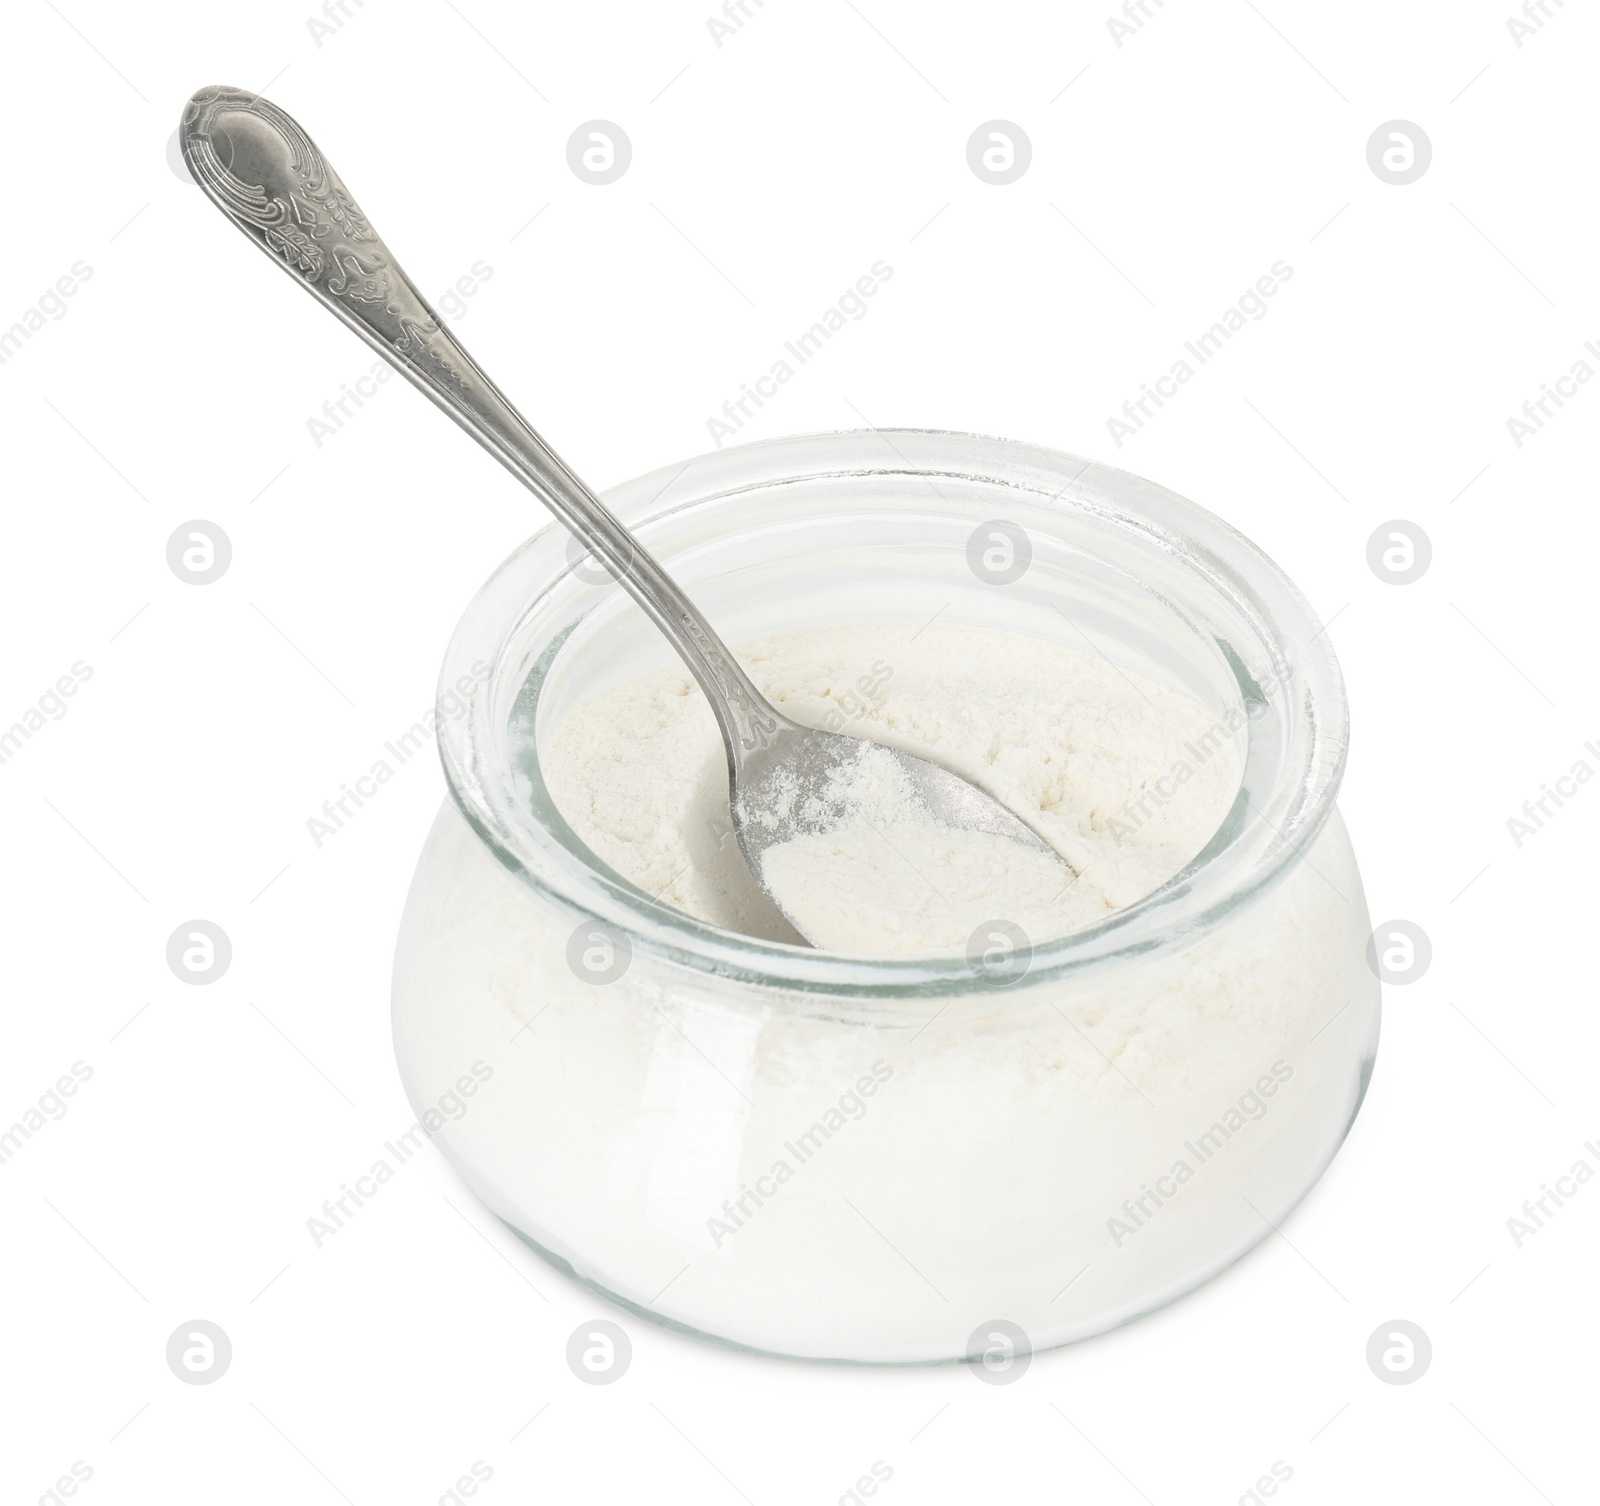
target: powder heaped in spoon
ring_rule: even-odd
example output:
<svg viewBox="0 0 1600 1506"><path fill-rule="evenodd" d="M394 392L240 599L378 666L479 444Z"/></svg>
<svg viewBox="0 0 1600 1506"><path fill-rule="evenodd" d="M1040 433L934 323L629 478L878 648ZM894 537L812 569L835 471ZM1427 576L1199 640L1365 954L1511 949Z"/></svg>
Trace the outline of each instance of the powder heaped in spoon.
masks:
<svg viewBox="0 0 1600 1506"><path fill-rule="evenodd" d="M860 955L928 954L963 950L978 927L1003 919L1030 935L1053 934L1061 922L1051 907L1076 877L1060 862L997 834L952 828L933 817L897 759L883 746L863 742L856 756L831 770L824 790L792 813L799 832L762 853L763 880L784 911L815 944L825 949Z"/></svg>

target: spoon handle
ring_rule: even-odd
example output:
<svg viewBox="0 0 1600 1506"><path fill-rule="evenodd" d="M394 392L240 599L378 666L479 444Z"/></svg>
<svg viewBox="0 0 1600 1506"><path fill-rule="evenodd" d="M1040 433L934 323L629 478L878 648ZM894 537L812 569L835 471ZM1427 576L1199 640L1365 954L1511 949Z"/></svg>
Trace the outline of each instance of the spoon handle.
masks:
<svg viewBox="0 0 1600 1506"><path fill-rule="evenodd" d="M199 90L186 105L180 130L183 155L193 177L218 208L274 260L437 404L527 486L617 579L664 633L702 686L716 716L734 769L748 752L765 747L788 721L766 701L704 618L656 559L540 437L475 363L401 268L318 149L295 120L262 96L216 85Z"/></svg>

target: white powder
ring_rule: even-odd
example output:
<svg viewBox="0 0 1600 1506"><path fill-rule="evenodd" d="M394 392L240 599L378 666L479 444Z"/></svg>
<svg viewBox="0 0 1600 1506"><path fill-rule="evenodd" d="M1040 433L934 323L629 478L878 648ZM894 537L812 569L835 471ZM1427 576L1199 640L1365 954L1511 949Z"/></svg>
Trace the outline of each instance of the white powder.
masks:
<svg viewBox="0 0 1600 1506"><path fill-rule="evenodd" d="M767 1351L824 1358L925 1361L962 1355L974 1331L1001 1318L1021 1325L1037 1348L1081 1337L1161 1305L1238 1258L1284 1217L1334 1154L1358 1101L1377 1036L1378 989L1362 953L1370 926L1349 842L1337 814L1279 882L1181 941L1088 971L925 997L839 995L724 975L636 948L621 975L599 987L569 964L575 914L507 871L448 804L422 857L402 928L393 996L397 1060L419 1112L480 1059L494 1076L435 1140L488 1206L583 1279L673 1323ZM757 681L795 720L890 742L963 772L1029 820L1083 876L1038 929L1093 919L1139 898L1183 866L1214 832L1240 778L1232 743L1196 702L1083 654L995 631L868 624L783 637L739 650ZM559 806L593 852L635 884L706 920L738 928L753 887L728 827L724 757L703 695L675 669L608 691L569 715L545 747L544 765ZM907 888L883 895L864 941L875 952L938 934L945 913ZM938 869L938 853L916 849L910 865Z"/></svg>
<svg viewBox="0 0 1600 1506"><path fill-rule="evenodd" d="M951 827L937 818L896 753L879 743L856 742L844 758L829 767L819 789L800 800L793 776L765 779L756 798L773 806L745 811L748 825L800 831L759 854L761 878L783 911L818 948L862 956L927 955L958 951L970 938L1002 919L1028 936L1055 935L1071 928L1070 907L1061 904L1078 877L1059 860L998 834Z"/></svg>
<svg viewBox="0 0 1600 1506"><path fill-rule="evenodd" d="M740 647L737 655L765 694L801 724L841 731L929 758L976 783L1032 826L1064 857L1070 869L1000 836L951 830L930 819L892 757L870 753L844 768L831 796L848 813L835 830L792 840L767 851L763 876L804 931L827 949L859 955L896 956L960 953L980 924L1004 919L1038 943L1100 919L1148 893L1182 868L1215 832L1235 795L1240 769L1232 736L1197 702L1091 655L1033 638L965 626L863 623L789 634ZM725 758L710 708L686 670L672 667L611 690L572 712L552 736L543 764L552 796L578 835L606 863L634 884L703 920L759 933L751 902L753 884L728 827Z"/></svg>

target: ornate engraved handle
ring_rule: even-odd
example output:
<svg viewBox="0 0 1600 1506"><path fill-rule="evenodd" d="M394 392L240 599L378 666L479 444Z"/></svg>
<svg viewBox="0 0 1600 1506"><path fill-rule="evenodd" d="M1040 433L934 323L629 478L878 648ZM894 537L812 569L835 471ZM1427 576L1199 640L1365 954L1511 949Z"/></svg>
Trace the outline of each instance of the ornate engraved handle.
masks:
<svg viewBox="0 0 1600 1506"><path fill-rule="evenodd" d="M443 409L520 479L617 579L666 635L707 693L727 745L731 769L792 724L765 700L703 617L656 560L549 447L487 378L407 277L318 149L294 119L261 96L221 86L198 90L185 107L179 138L190 172L216 205L263 250Z"/></svg>

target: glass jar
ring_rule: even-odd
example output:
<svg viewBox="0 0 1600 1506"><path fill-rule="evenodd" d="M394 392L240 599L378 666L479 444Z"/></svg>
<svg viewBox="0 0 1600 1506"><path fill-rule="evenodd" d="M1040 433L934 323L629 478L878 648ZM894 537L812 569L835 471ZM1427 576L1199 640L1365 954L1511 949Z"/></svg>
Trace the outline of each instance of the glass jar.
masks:
<svg viewBox="0 0 1600 1506"><path fill-rule="evenodd" d="M670 649L621 590L549 527L508 558L469 606L447 654L438 731L450 795L427 841L404 913L393 985L398 1066L420 1123L480 1199L547 1259L623 1307L679 1330L781 1355L877 1363L970 1359L1004 1320L1034 1349L1081 1339L1160 1307L1235 1261L1282 1220L1328 1165L1360 1105L1377 1047L1380 989L1364 958L1370 922L1348 836L1334 806L1347 748L1347 705L1333 652L1300 593L1257 548L1210 514L1150 482L1069 456L1006 440L922 431L871 431L774 440L716 453L618 487L607 497L734 645L775 632L870 619L965 622L1096 649L1116 665L1182 690L1217 713L1212 734L1176 752L1173 770L1229 740L1244 772L1233 808L1204 850L1159 890L1095 925L1004 959L862 960L753 939L700 922L653 900L591 855L555 809L541 774L541 750L569 708L674 659ZM970 562L1004 534L1012 566L999 572Z"/></svg>

